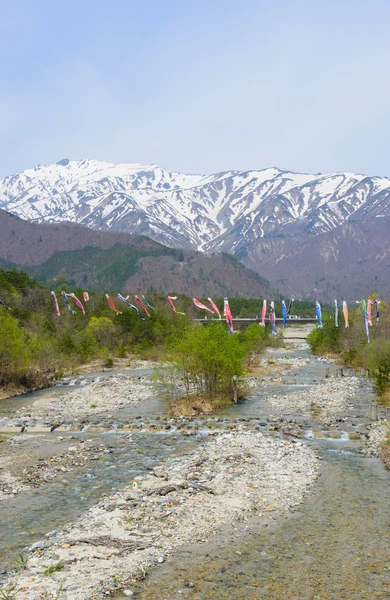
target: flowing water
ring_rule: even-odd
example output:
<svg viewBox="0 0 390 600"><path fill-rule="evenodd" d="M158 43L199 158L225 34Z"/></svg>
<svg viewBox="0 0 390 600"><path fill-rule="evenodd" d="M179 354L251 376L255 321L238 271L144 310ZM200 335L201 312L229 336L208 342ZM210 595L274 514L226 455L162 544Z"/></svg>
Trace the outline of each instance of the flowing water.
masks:
<svg viewBox="0 0 390 600"><path fill-rule="evenodd" d="M7 569L13 565L16 557L25 547L42 538L47 532L61 528L67 523L76 519L90 507L98 502L103 493L109 493L125 485L137 475L171 456L188 452L197 444L196 440L167 435L133 434L124 447L116 448L117 436L110 436L111 453L79 470L65 473L63 478L37 489L19 494L0 503L0 569Z"/></svg>
<svg viewBox="0 0 390 600"><path fill-rule="evenodd" d="M365 458L356 452L356 444L337 442L336 446L327 439L315 444L322 463L322 474L313 494L308 497L302 508L287 518L258 527L250 527L251 533L235 537L234 529L207 547L195 547L181 551L167 563L158 567L141 586L134 587L135 597L144 600L227 598L231 600L252 599L325 600L390 598L390 520L389 491L390 475L377 460Z"/></svg>
<svg viewBox="0 0 390 600"><path fill-rule="evenodd" d="M372 395L368 385L356 398L354 416L332 431L300 415L282 415L268 405L267 396L294 392L322 382L331 364L313 358L298 371L282 374L279 381L270 381L253 389L245 402L222 411L214 418L198 418L180 430L180 426L165 425L166 434L145 432L146 425L166 424L164 403L157 400L151 404L131 408L127 417L143 416L139 426L140 433L133 433L127 444L117 444L118 435L109 436L113 452L77 471L66 473L65 478L0 503L0 562L6 569L11 566L17 553L53 529L59 529L76 518L101 498L102 494L120 488L136 475L169 456L189 452L213 428L224 427L230 423L250 424L274 436L270 423L281 417L301 422L307 431L306 443L312 445L320 456L322 468L319 480L301 508L286 517L274 519L266 515L261 525L254 522L243 532L233 528L213 537L211 542L181 550L166 563L157 567L145 581L132 587L136 598L167 600L179 598L280 599L302 600L331 599L390 598L390 527L389 490L390 476L378 460L366 458L359 452L361 442L348 440L346 432L363 428L368 423ZM8 402L3 414L34 400L30 397ZM285 351L290 357L305 354L306 350ZM311 431L323 432L324 439L311 438Z"/></svg>

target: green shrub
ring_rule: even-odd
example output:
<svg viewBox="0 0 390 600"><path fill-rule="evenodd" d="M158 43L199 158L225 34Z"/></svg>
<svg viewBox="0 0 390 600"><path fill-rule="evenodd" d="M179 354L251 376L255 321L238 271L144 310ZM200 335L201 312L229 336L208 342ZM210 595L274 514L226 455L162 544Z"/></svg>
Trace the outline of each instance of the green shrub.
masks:
<svg viewBox="0 0 390 600"><path fill-rule="evenodd" d="M254 354L257 354L263 351L265 346L265 340L266 336L265 329L257 323L253 323L240 333L240 341L243 345L244 349L246 355L250 356Z"/></svg>
<svg viewBox="0 0 390 600"><path fill-rule="evenodd" d="M184 382L187 396L194 393L208 398L212 398L220 394L227 394L231 396L233 392L233 376L239 377L243 375L243 362L245 351L237 335L229 336L226 326L219 323L213 323L207 326L193 326L186 330L182 336L171 345L171 359L175 364Z"/></svg>
<svg viewBox="0 0 390 600"><path fill-rule="evenodd" d="M384 396L386 394L390 391L390 354L382 359L379 363L377 371L374 374L375 383L374 388L375 392L380 396Z"/></svg>
<svg viewBox="0 0 390 600"><path fill-rule="evenodd" d="M323 324L322 328L313 329L307 337L307 341L309 344L313 353L318 354L330 352L331 353L339 353L342 349L339 338L341 329L336 327L332 319L328 319Z"/></svg>
<svg viewBox="0 0 390 600"><path fill-rule="evenodd" d="M126 358L127 354L126 350L126 346L122 344L122 345L119 346L118 353L118 357L121 358Z"/></svg>
<svg viewBox="0 0 390 600"><path fill-rule="evenodd" d="M17 321L9 312L2 309L0 312L0 385L4 385L14 380L27 366L30 358L28 346L27 347L25 332L19 326Z"/></svg>
<svg viewBox="0 0 390 600"><path fill-rule="evenodd" d="M98 317L92 316L86 328L86 330L92 334L102 345L109 347L113 346L116 336L116 330L114 325L111 319L107 317Z"/></svg>

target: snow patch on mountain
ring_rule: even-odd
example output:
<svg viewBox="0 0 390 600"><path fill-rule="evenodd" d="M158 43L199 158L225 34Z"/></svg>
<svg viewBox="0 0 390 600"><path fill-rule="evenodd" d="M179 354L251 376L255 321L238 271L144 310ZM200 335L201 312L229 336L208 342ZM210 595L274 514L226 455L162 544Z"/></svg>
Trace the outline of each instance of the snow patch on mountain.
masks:
<svg viewBox="0 0 390 600"><path fill-rule="evenodd" d="M111 163L93 160L74 161L63 159L55 164L36 167L0 180L0 207L23 218L35 221L70 221L84 224L92 228L145 234L167 245L181 247L185 246L208 251L221 250L237 252L260 238L271 236L295 236L303 234L320 234L331 230L347 221L389 215L390 179L379 177L370 177L352 173L302 174L274 168L242 172L230 171L209 175L189 175L173 172L155 165L144 165L136 163Z"/></svg>

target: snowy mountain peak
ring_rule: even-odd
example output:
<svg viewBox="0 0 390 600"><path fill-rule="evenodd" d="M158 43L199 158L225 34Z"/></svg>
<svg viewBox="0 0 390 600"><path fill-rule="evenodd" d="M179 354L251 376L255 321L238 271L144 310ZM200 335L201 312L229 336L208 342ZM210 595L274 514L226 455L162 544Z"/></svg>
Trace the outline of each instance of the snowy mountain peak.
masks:
<svg viewBox="0 0 390 600"><path fill-rule="evenodd" d="M7 177L0 182L0 207L23 218L38 221L73 221L93 228L145 234L169 246L188 247L211 251L220 249L239 254L260 238L325 233L348 221L389 215L390 179L350 173L338 173L313 175L296 173L274 167L248 171L228 171L210 175L188 175L170 171L154 164L122 163L118 164L88 159L76 162L64 157L55 164L28 169L19 174Z"/></svg>

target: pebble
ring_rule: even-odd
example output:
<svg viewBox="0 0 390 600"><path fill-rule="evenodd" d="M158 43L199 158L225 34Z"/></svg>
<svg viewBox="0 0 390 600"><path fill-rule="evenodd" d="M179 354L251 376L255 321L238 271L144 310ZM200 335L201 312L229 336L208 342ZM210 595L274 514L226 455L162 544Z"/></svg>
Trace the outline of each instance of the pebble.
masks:
<svg viewBox="0 0 390 600"><path fill-rule="evenodd" d="M44 549L47 547L47 542L43 540L39 540L31 545L29 549L32 552L39 549L39 550Z"/></svg>
<svg viewBox="0 0 390 600"><path fill-rule="evenodd" d="M53 530L53 531L48 532L45 537L55 537L57 534L57 530Z"/></svg>

